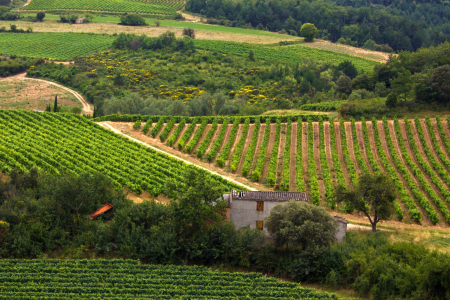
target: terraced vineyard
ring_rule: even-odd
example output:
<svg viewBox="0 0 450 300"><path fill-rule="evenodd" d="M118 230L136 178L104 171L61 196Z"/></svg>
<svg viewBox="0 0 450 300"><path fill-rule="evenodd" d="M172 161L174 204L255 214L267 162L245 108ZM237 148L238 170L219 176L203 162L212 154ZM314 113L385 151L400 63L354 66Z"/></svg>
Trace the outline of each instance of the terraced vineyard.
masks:
<svg viewBox="0 0 450 300"><path fill-rule="evenodd" d="M302 288L297 283L281 282L274 278L266 277L259 273L238 273L214 272L204 267L199 266L149 265L142 265L137 261L129 260L13 260L4 259L0 261L0 299L115 299L247 299L338 299L336 296L308 288Z"/></svg>
<svg viewBox="0 0 450 300"><path fill-rule="evenodd" d="M27 6L23 7L23 10L46 10L65 9L88 10L100 11L119 12L136 12L160 14L168 14L166 15L174 14L184 6L184 1L178 0L139 0L135 1L131 0L50 0L52 1L44 0L32 0Z"/></svg>
<svg viewBox="0 0 450 300"><path fill-rule="evenodd" d="M14 167L23 173L34 166L52 173L59 173L59 168L74 174L97 171L105 173L110 177L117 188L125 187L140 195L144 190L155 197L161 194L172 196L165 188L165 183L167 179L181 180L185 169L197 167L187 165L183 162L120 136L80 116L69 114L63 114L41 113L17 110L0 110L0 170L7 175ZM212 175L214 180L220 183L223 187L224 192L234 188L243 189L217 175ZM208 172L200 168L198 172Z"/></svg>
<svg viewBox="0 0 450 300"><path fill-rule="evenodd" d="M434 119L418 120L371 120L344 122L343 120L331 122L321 116L315 116L314 120L307 120L307 116L300 117L301 123L297 122L298 117L267 118L261 117L251 118L239 117L239 122L231 117L216 119L209 116L207 126L198 118L194 127L189 119L180 129L177 121L170 132L177 132L174 146L183 134L184 144L180 147L171 147L157 138L171 118L167 116L165 121L154 138L139 131L131 130L132 123L109 123L146 142L190 158L201 164L211 164L233 174L243 182L256 181L262 189L303 190L310 192L311 202L317 205L326 205L335 208L331 194L334 186L338 183L352 186L358 183L358 174L387 172L398 187L398 198L395 204L395 215L398 220L449 227L450 221L450 137L449 120ZM193 136L196 136L195 144L200 146L186 150Z"/></svg>
<svg viewBox="0 0 450 300"><path fill-rule="evenodd" d="M64 33L35 33L31 34L17 33L10 33L0 32L0 54L6 55L10 55L14 54L20 56L24 56L36 58L41 57L47 59L65 61L71 60L76 56L81 56L89 54L93 52L108 49L111 45L115 38L113 37L94 34Z"/></svg>

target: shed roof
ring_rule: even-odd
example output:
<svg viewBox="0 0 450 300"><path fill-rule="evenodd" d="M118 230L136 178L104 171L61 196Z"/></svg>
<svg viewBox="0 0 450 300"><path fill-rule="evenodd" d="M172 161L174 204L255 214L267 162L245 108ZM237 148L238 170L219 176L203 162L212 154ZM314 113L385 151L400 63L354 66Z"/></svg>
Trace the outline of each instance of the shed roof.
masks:
<svg viewBox="0 0 450 300"><path fill-rule="evenodd" d="M255 191L247 191L239 192L235 190L232 190L231 193L232 200L263 201L284 202L292 200L299 201L303 201L308 202L308 196L306 192L277 192Z"/></svg>

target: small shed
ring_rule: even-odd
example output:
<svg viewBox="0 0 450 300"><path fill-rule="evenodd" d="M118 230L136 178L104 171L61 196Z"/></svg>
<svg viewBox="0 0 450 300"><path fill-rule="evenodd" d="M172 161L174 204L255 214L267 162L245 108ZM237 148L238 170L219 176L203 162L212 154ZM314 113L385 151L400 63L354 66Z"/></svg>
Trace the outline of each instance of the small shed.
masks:
<svg viewBox="0 0 450 300"><path fill-rule="evenodd" d="M104 205L91 215L90 218L93 219L98 216L104 213L110 209L114 207L111 204L107 203Z"/></svg>
<svg viewBox="0 0 450 300"><path fill-rule="evenodd" d="M86 18L77 18L75 22L75 24L80 24L84 23L85 19Z"/></svg>

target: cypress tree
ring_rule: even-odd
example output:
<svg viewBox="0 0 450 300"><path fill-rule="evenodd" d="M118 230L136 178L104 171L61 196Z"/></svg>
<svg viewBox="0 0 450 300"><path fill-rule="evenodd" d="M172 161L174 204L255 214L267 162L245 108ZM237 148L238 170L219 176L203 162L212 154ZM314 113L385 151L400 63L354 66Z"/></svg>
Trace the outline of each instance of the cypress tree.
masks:
<svg viewBox="0 0 450 300"><path fill-rule="evenodd" d="M55 97L54 110L54 112L57 112L57 94Z"/></svg>

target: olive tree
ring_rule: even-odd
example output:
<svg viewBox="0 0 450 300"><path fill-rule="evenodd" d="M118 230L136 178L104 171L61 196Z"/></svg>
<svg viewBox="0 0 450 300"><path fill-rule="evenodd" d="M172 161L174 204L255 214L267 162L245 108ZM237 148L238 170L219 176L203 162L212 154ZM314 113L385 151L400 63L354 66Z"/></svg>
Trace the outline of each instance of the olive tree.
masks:
<svg viewBox="0 0 450 300"><path fill-rule="evenodd" d="M335 237L337 230L337 223L331 215L323 208L301 201L296 201L292 200L288 202L276 205L271 211L264 224L273 238L276 245L281 248L294 249L296 248L307 249L319 246L326 246L335 241Z"/></svg>
<svg viewBox="0 0 450 300"><path fill-rule="evenodd" d="M386 174L382 173L377 175L365 174L359 177L358 185L353 189L340 185L336 186L334 194L336 198L336 203L344 203L365 214L369 220L372 226L372 231L375 232L377 223L390 217L394 210L394 202L396 198L396 187L393 181Z"/></svg>

